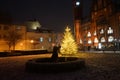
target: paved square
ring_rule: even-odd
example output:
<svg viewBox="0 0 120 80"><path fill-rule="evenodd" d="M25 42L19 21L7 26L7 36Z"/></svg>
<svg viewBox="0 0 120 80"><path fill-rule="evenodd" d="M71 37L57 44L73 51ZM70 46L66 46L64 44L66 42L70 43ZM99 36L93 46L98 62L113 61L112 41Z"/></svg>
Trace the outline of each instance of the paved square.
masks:
<svg viewBox="0 0 120 80"><path fill-rule="evenodd" d="M86 62L86 69L84 69L72 72L67 73L45 74L29 73L28 74L25 70L25 64L27 60L35 58L45 57L49 57L52 55L50 54L33 55L10 57L0 57L0 80L119 80L120 78L120 54L111 54L113 53L108 54L104 53L106 54L96 53L98 54L93 53L93 54L86 53L78 54L78 55L80 58L84 58Z"/></svg>

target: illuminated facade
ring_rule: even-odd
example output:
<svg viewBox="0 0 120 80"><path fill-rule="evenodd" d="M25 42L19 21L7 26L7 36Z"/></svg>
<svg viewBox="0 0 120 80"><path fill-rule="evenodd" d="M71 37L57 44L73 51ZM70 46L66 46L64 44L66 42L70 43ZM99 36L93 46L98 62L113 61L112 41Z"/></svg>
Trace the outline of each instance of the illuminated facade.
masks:
<svg viewBox="0 0 120 80"><path fill-rule="evenodd" d="M61 34L57 33L59 34L56 34L52 31L48 29L44 29L40 27L37 25L38 28L36 28L35 29L36 25L33 27L31 27L30 25L30 29L29 26L17 25L5 24L0 24L0 51L7 51L9 50L9 46L7 45L5 40L4 39L4 38L8 33L7 34L8 30L15 30L15 31L20 33L22 36L22 37L19 41L15 46L15 50L42 50L40 49L44 50L43 49L51 51L52 49L53 43L54 45L57 41L58 44L59 40L57 40L61 37L57 36ZM13 50L13 47L11 47L11 50ZM33 30L32 29L32 28L35 28ZM32 23L34 23L33 21ZM28 30L29 28L30 30Z"/></svg>
<svg viewBox="0 0 120 80"><path fill-rule="evenodd" d="M86 18L82 18L82 6L82 0L73 0L74 6L74 22L75 26L74 24L75 30L76 40L78 44L82 44L85 47L98 48L102 48L115 47L120 48L120 6L119 8L120 4L120 1L118 0L117 0L113 2L110 0L93 0L93 2L90 13L90 17ZM80 3L81 3L79 6L78 3Z"/></svg>
<svg viewBox="0 0 120 80"><path fill-rule="evenodd" d="M6 44L7 40L6 42L4 38L8 35L8 31L13 30L11 31L15 31L22 35L21 40L17 43L15 47L17 48L15 49L22 49L20 48L24 49L26 47L21 43L25 43L25 40L26 30L25 26L19 25L5 24L0 24L0 51L8 51L9 50L9 46ZM13 32L13 34L14 34L14 33ZM22 46L22 47L21 48L21 46Z"/></svg>

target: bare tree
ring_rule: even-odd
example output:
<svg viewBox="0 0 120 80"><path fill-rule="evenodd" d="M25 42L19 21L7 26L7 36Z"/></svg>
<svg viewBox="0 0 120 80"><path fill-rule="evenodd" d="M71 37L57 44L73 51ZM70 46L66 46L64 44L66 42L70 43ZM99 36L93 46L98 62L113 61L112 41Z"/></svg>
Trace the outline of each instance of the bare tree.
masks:
<svg viewBox="0 0 120 80"><path fill-rule="evenodd" d="M10 51L12 46L14 51L15 50L15 46L20 40L21 38L22 40L22 36L17 30L16 32L13 28L13 30L8 30L8 31L5 36L4 39L5 40L7 45L9 46L9 49Z"/></svg>

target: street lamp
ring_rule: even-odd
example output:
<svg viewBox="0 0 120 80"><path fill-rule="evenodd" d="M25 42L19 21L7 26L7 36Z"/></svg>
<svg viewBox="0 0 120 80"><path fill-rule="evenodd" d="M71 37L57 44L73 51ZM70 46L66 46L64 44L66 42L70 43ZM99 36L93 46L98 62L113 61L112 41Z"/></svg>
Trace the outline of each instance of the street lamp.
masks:
<svg viewBox="0 0 120 80"><path fill-rule="evenodd" d="M32 43L34 43L34 40L29 41Z"/></svg>
<svg viewBox="0 0 120 80"><path fill-rule="evenodd" d="M34 41L35 40L30 40L30 42L32 45L31 46L31 50L34 42Z"/></svg>
<svg viewBox="0 0 120 80"><path fill-rule="evenodd" d="M21 49L22 51L23 47L23 43L20 43Z"/></svg>

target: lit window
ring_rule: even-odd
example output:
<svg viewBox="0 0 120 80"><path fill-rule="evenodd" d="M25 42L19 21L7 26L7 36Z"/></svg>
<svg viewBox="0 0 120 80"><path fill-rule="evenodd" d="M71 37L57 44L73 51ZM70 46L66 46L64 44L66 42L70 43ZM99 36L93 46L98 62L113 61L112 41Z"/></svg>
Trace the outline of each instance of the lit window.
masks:
<svg viewBox="0 0 120 80"><path fill-rule="evenodd" d="M109 36L108 38L108 42L112 42L114 40L113 36Z"/></svg>
<svg viewBox="0 0 120 80"><path fill-rule="evenodd" d="M91 37L91 33L89 31L87 35L89 37Z"/></svg>
<svg viewBox="0 0 120 80"><path fill-rule="evenodd" d="M95 30L94 35L95 37L97 34Z"/></svg>
<svg viewBox="0 0 120 80"><path fill-rule="evenodd" d="M80 38L80 44L82 44L82 40Z"/></svg>
<svg viewBox="0 0 120 80"><path fill-rule="evenodd" d="M101 39L101 42L105 42L105 38L103 36Z"/></svg>
<svg viewBox="0 0 120 80"><path fill-rule="evenodd" d="M103 34L104 32L103 28L102 30L101 28L100 34Z"/></svg>
<svg viewBox="0 0 120 80"><path fill-rule="evenodd" d="M98 43L98 39L96 37L94 40L94 43Z"/></svg>
<svg viewBox="0 0 120 80"><path fill-rule="evenodd" d="M108 34L112 34L113 33L113 29L110 28L112 27L109 27L108 32Z"/></svg>
<svg viewBox="0 0 120 80"><path fill-rule="evenodd" d="M90 38L88 41L88 44L91 44L92 42Z"/></svg>
<svg viewBox="0 0 120 80"><path fill-rule="evenodd" d="M19 26L17 26L16 29L19 30L22 28Z"/></svg>
<svg viewBox="0 0 120 80"><path fill-rule="evenodd" d="M43 37L40 37L40 42L43 42Z"/></svg>
<svg viewBox="0 0 120 80"><path fill-rule="evenodd" d="M102 44L100 42L98 45L99 50L100 49L102 48Z"/></svg>
<svg viewBox="0 0 120 80"><path fill-rule="evenodd" d="M52 40L52 38L50 36L48 40L50 43Z"/></svg>

